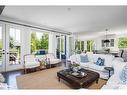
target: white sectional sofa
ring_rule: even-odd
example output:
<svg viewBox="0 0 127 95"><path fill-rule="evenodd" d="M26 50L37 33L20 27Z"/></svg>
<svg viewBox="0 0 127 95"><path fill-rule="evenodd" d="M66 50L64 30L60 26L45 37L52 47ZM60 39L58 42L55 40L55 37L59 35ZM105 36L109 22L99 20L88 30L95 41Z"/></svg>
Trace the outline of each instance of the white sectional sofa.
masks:
<svg viewBox="0 0 127 95"><path fill-rule="evenodd" d="M103 68L106 67L112 67L113 65L113 61L120 62L118 61L122 62L124 60L121 58L115 58L115 57L111 55L99 54L86 53L88 57L89 62L85 63L82 63L80 59L80 55L86 55L83 53L81 54L75 54L69 57L71 58L67 59L72 62L75 62L80 64L80 66L86 69L88 69L99 73L100 74L100 78L107 79L108 79L109 75L108 71ZM104 65L105 66L100 66L95 64L95 63L99 57L104 59L105 60ZM110 73L113 74L113 72Z"/></svg>
<svg viewBox="0 0 127 95"><path fill-rule="evenodd" d="M120 74L122 73L122 69L123 69L126 64L127 66L127 63L126 62L122 62L114 61L113 63L114 73L109 79L106 84L101 88L104 89L127 89L127 85L125 83L124 85L120 78Z"/></svg>

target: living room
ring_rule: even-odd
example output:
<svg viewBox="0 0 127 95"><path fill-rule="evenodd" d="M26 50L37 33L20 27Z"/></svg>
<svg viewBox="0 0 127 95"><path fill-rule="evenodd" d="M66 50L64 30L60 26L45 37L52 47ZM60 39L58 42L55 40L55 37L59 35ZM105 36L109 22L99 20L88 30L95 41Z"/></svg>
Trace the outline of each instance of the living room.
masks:
<svg viewBox="0 0 127 95"><path fill-rule="evenodd" d="M126 52L127 44L126 31L127 21L126 6L0 6L1 13L0 18L0 34L1 46L0 44L1 54L0 61L1 81L0 81L2 85L1 89L83 89L81 88L90 89L125 89L127 80L126 79ZM118 77L120 73L122 76ZM34 82L35 79L38 82Z"/></svg>

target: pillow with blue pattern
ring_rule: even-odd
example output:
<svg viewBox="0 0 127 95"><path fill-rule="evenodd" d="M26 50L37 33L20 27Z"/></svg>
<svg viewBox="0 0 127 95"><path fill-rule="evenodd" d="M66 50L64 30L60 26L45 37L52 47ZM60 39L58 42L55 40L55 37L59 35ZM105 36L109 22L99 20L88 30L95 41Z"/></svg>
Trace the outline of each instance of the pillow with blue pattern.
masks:
<svg viewBox="0 0 127 95"><path fill-rule="evenodd" d="M101 66L104 66L105 59L103 59L99 57L97 60L98 61L94 64Z"/></svg>
<svg viewBox="0 0 127 95"><path fill-rule="evenodd" d="M82 63L86 63L89 62L88 57L87 55L80 55L80 60Z"/></svg>
<svg viewBox="0 0 127 95"><path fill-rule="evenodd" d="M120 78L123 84L127 84L127 66L126 64L122 70L121 75L120 73Z"/></svg>

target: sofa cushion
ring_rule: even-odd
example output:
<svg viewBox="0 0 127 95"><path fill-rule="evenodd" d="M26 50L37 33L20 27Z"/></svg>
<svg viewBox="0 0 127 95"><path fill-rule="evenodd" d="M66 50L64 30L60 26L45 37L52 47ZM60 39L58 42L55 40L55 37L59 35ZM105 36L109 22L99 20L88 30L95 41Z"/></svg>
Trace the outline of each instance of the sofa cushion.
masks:
<svg viewBox="0 0 127 95"><path fill-rule="evenodd" d="M94 62L96 62L98 58L99 57L103 59L105 59L105 65L108 66L112 66L112 62L114 58L112 55L99 54L93 54L93 58Z"/></svg>
<svg viewBox="0 0 127 95"><path fill-rule="evenodd" d="M106 85L110 85L108 86L113 85L117 85L121 83L119 82L121 82L119 77L116 75L112 75L107 82Z"/></svg>
<svg viewBox="0 0 127 95"><path fill-rule="evenodd" d="M67 59L71 61L71 62L80 63L80 54L75 54L69 57L71 58Z"/></svg>
<svg viewBox="0 0 127 95"><path fill-rule="evenodd" d="M116 61L112 61L113 66L114 70L114 75L115 75L119 76L122 71L122 70L127 63L125 62Z"/></svg>
<svg viewBox="0 0 127 95"><path fill-rule="evenodd" d="M104 66L104 62L105 60L99 57L97 61L96 60L96 65L103 66Z"/></svg>
<svg viewBox="0 0 127 95"><path fill-rule="evenodd" d="M105 65L107 66L111 66L112 64L113 59L114 61L114 56L110 55L100 54L88 54L90 53L87 54L88 56L89 61L94 62L96 62L98 58L99 57L105 59Z"/></svg>
<svg viewBox="0 0 127 95"><path fill-rule="evenodd" d="M119 87L119 89L127 89L127 85L120 84Z"/></svg>
<svg viewBox="0 0 127 95"><path fill-rule="evenodd" d="M59 59L50 59L50 64L56 64L61 62L61 60Z"/></svg>
<svg viewBox="0 0 127 95"><path fill-rule="evenodd" d="M120 57L116 57L116 59L115 57L113 61L117 61L124 62L124 59Z"/></svg>
<svg viewBox="0 0 127 95"><path fill-rule="evenodd" d="M89 68L92 69L99 71L103 71L101 72L106 71L104 68L106 66L99 66L93 63L91 64L89 64Z"/></svg>
<svg viewBox="0 0 127 95"><path fill-rule="evenodd" d="M84 68L88 68L89 66L89 64L93 64L94 63L90 62L83 63L81 61L80 66Z"/></svg>
<svg viewBox="0 0 127 95"><path fill-rule="evenodd" d="M89 62L88 57L87 55L80 55L80 62L84 63Z"/></svg>
<svg viewBox="0 0 127 95"><path fill-rule="evenodd" d="M35 62L28 62L26 63L25 64L25 68L34 68L40 66L40 63L39 62L33 63Z"/></svg>

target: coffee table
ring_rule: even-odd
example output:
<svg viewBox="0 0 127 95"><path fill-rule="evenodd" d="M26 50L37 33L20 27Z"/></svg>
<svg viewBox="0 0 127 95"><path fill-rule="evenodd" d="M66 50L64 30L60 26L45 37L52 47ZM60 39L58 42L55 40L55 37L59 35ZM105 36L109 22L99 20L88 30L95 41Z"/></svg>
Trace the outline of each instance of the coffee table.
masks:
<svg viewBox="0 0 127 95"><path fill-rule="evenodd" d="M60 79L62 79L70 84L72 88L77 89L84 88L88 88L92 83L96 81L97 84L100 76L97 72L89 71L91 70L81 69L81 71L86 73L87 75L81 78L74 76L69 73L71 71L68 69L64 69L66 70L62 70L58 72L57 73L58 80L60 81Z"/></svg>

